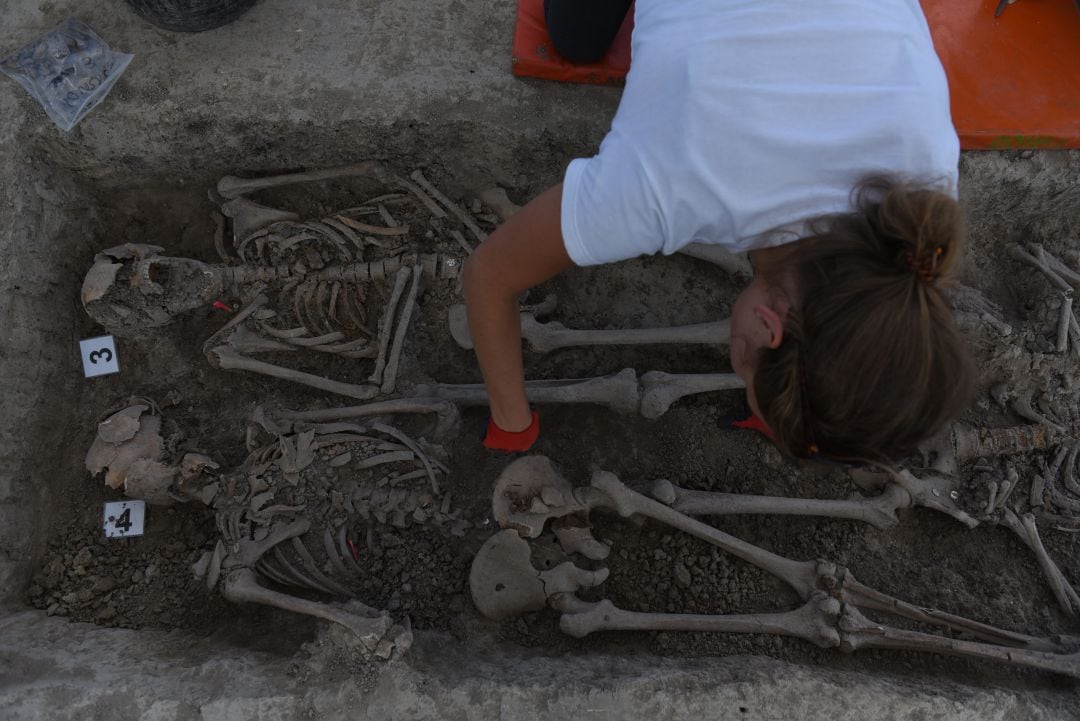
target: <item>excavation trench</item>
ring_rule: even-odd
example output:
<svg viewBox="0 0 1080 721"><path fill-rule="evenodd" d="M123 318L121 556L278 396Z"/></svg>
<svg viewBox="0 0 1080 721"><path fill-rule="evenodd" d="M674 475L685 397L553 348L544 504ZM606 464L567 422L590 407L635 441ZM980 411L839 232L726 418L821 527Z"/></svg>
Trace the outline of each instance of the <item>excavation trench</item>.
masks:
<svg viewBox="0 0 1080 721"><path fill-rule="evenodd" d="M103 538L101 504L124 497L87 473L82 462L100 420L135 396L153 400L184 449L204 452L228 470L245 459L245 431L258 403L299 410L351 403L305 387L210 365L200 349L246 299L227 295L161 328L118 338L120 374L84 380L76 343L104 332L80 307L79 288L98 251L125 243L161 245L168 255L218 264L209 191L223 174L251 176L375 159L404 176L418 169L453 200L468 207L478 188L497 183L519 204L558 179L567 159L594 150L614 107L618 91L531 85L482 69L483 80L405 75L388 94L394 111L357 103L330 79L311 92L299 90L316 59L281 71L284 85L264 93L213 86L216 103L206 104L206 84L184 79L163 99L169 59L182 64L219 46L194 36L146 58L145 74L130 73L75 133L61 138L13 87L0 87L0 110L15 120L0 131L2 283L0 534L0 714L18 718L252 718L273 712L276 718L541 718L587 712L602 718L1071 718L1080 704L1076 685L1053 675L902 652L841 653L784 637L690 633L606 634L575 640L559 632L557 614L547 610L500 623L482 619L466 588L471 557L496 528L491 516L491 485L507 461L480 448L481 409L464 410L460 434L448 441L447 487L470 526L464 536L381 524L354 558L363 572L359 600L411 620L417 641L402 661L375 664L324 622L253 604L231 604L192 575L191 566L218 538L212 513L200 503L149 509L145 536L130 541ZM714 522L726 532L799 561L826 558L847 565L863 583L905 599L1033 635L1076 634L1075 622L1059 612L1028 551L1003 528L969 528L922 508L904 514L894 529L810 518L728 517ZM1075 423L1077 368L1043 347L1056 317L1041 278L1008 258L1007 243L1037 239L1077 269L1074 227L1080 227L1080 158L1065 154L1002 153L964 158L964 194L972 219L972 250L961 279L996 302L1021 339L1005 341L977 328L973 341L986 369L982 387L1018 377L1042 389L1062 420ZM582 486L597 467L630 482L667 478L683 488L828 499L856 491L844 474L795 470L755 433L720 431L723 419L742 410L738 390L684 398L656 421L593 406L543 408L542 451ZM799 601L780 581L703 543L660 526L599 515L593 533L611 545L609 580L584 595L638 611L705 614L783 612ZM728 317L740 281L696 259L653 258L571 273L528 299L558 295L554 318L569 328L636 328L705 323ZM723 347L609 347L526 352L530 378L599 377L624 370L714 374L731 370ZM478 382L472 353L455 345L446 321L457 287L450 283L424 285L401 359L406 384ZM255 193L251 198L313 219L347 207L371 189L346 180ZM1048 532L1043 539L1067 577L1080 578L1080 534ZM101 13L96 29L148 52L153 34L134 21ZM976 509L999 465L963 469L961 501ZM365 376L347 359L302 360L304 370L354 382ZM324 40L357 19L302 11L308 32ZM1019 422L984 397L966 419L975 425L1003 426ZM4 40L42 28L24 2ZM457 50L465 64L492 63L487 43ZM228 74L255 84L256 61L244 56ZM393 58L378 58L362 73L393 78ZM1017 457L1019 476L1031 479L1040 456ZM389 37L364 28L370 44L393 47ZM470 8L453 24L480 23L480 11ZM550 118L514 124L524 109ZM413 63L434 50L407 45ZM247 22L270 23L257 6ZM290 104L300 96L320 112Z"/></svg>

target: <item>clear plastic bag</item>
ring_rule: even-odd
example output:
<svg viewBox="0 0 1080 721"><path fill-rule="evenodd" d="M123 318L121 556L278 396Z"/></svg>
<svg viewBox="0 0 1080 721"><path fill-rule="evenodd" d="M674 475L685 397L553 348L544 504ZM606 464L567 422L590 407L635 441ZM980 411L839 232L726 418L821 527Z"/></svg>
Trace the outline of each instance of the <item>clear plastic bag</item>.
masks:
<svg viewBox="0 0 1080 721"><path fill-rule="evenodd" d="M106 96L132 59L134 55L115 52L87 25L75 18L69 18L54 29L46 33L0 62L0 71L17 81L41 104L52 121L63 131L69 131Z"/></svg>

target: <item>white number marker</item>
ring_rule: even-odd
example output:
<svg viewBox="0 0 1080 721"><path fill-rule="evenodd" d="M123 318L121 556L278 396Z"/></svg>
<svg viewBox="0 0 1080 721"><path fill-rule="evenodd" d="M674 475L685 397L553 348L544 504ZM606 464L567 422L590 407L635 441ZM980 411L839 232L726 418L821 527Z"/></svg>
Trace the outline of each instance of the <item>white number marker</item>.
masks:
<svg viewBox="0 0 1080 721"><path fill-rule="evenodd" d="M80 341L80 347L85 377L89 378L104 375L118 373L120 369L113 336L109 335Z"/></svg>
<svg viewBox="0 0 1080 721"><path fill-rule="evenodd" d="M104 504L104 531L107 538L135 536L142 536L144 531L145 503L140 500L132 500L117 502L108 502Z"/></svg>

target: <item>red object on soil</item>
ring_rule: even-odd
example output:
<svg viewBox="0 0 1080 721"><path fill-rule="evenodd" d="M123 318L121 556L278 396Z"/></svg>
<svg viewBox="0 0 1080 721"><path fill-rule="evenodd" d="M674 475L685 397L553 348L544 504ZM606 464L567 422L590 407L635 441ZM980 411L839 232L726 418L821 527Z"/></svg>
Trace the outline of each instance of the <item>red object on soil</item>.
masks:
<svg viewBox="0 0 1080 721"><path fill-rule="evenodd" d="M998 19L993 16L999 0L921 0L939 56L945 67L950 86L953 119L964 149L1041 148L1080 147L1080 9L1074 0L1019 0L1007 8ZM546 32L542 0L519 0L512 54L514 75L577 83L621 83L630 68L630 39L634 20L632 9L607 54L600 63L576 66L557 55Z"/></svg>
<svg viewBox="0 0 1080 721"><path fill-rule="evenodd" d="M223 302L219 300L216 300L212 303L212 307L219 310L223 310L228 312L232 312L232 308L227 305Z"/></svg>

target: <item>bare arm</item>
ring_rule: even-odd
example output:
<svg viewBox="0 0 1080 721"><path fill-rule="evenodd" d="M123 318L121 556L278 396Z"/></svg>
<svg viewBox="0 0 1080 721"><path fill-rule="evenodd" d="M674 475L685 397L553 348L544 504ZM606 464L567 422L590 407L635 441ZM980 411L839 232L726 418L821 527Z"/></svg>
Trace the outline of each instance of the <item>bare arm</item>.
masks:
<svg viewBox="0 0 1080 721"><path fill-rule="evenodd" d="M531 416L525 391L518 300L522 292L551 278L573 265L565 249L561 232L561 206L562 184L547 190L525 206L483 242L471 256L464 267L464 286L470 331L490 402L492 420L503 430L517 432L530 426Z"/></svg>

